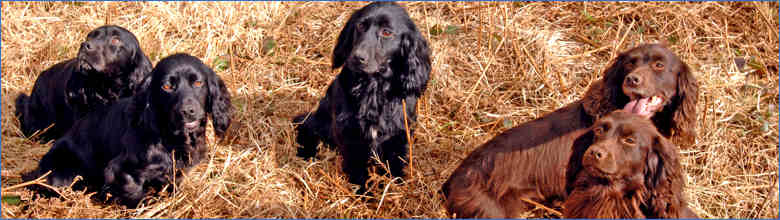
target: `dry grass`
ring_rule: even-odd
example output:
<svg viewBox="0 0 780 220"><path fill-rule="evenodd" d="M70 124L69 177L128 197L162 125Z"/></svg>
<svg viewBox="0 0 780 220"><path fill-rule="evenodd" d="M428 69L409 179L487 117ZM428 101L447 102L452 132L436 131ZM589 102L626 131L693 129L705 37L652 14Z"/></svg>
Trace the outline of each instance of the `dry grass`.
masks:
<svg viewBox="0 0 780 220"><path fill-rule="evenodd" d="M330 69L330 57L338 32L352 11L366 4L362 2L205 2L101 3L4 2L2 8L2 186L6 188L20 183L19 174L32 169L52 144L38 144L23 138L13 115L13 98L20 93L29 93L36 77L43 69L75 55L79 43L89 30L106 23L122 25L137 35L145 51L155 63L163 57L176 52L189 52L216 69L232 91L237 112L229 137L216 143L211 132L209 159L195 168L171 195L154 196L141 208L129 210L90 201L85 193L64 189L65 199L34 199L27 189L3 190L3 197L21 197L19 204L3 203L3 218L249 218L272 217L331 218L431 218L446 217L437 191L455 167L473 149L507 128L540 116L579 98L617 53L637 44L665 40L695 71L701 85L697 144L682 149L683 163L687 172L689 204L700 216L708 218L778 218L778 6L777 2L715 3L522 3L518 2L464 3L403 2L433 48L433 71L429 89L420 103L412 173L404 184L372 189L377 198L363 198L353 195L339 167L339 155L323 148L319 159L312 162L296 158L291 116L314 107L337 72ZM748 60L744 68L734 64L735 57ZM551 216L539 209L528 217ZM387 177L374 177L375 182L391 182ZM276 44L270 51L262 49L272 41Z"/></svg>

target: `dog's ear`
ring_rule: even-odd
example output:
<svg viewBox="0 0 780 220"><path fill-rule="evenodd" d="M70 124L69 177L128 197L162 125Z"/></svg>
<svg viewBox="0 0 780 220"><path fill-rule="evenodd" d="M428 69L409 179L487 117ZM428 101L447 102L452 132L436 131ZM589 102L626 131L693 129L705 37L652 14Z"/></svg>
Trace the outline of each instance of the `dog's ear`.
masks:
<svg viewBox="0 0 780 220"><path fill-rule="evenodd" d="M151 74L148 74L141 79L138 83L135 88L135 93L140 93L148 89L150 85L152 76Z"/></svg>
<svg viewBox="0 0 780 220"><path fill-rule="evenodd" d="M358 15L359 10L358 12L353 13L338 36L336 45L333 52L332 69L340 68L345 62L349 55L353 51L354 37L354 32L356 28Z"/></svg>
<svg viewBox="0 0 780 220"><path fill-rule="evenodd" d="M430 50L428 43L412 23L410 32L402 35L400 56L402 60L405 60L403 67L399 68L407 68L405 73L398 74L405 92L414 94L420 96L425 90L430 76L431 66Z"/></svg>
<svg viewBox="0 0 780 220"><path fill-rule="evenodd" d="M129 67L133 68L129 73L129 83L130 89L136 93L147 88L149 82L145 82L145 78L149 76L154 66L153 66L148 57L143 51L140 46L140 44L135 35L127 29L117 26L113 26L113 27L122 31L121 38L125 45L130 51L130 56L128 61Z"/></svg>
<svg viewBox="0 0 780 220"><path fill-rule="evenodd" d="M696 105L698 101L699 89L699 85L697 81L686 64L680 61L681 65L680 70L677 74L677 93L673 101L674 105L673 121L672 122L675 142L686 145L690 145L694 144L696 136L696 119L697 121Z"/></svg>
<svg viewBox="0 0 780 220"><path fill-rule="evenodd" d="M153 67L150 61L142 51L138 47L138 52L134 56L135 68L130 74L131 88L137 93L147 89L149 86L151 76L151 72Z"/></svg>
<svg viewBox="0 0 780 220"><path fill-rule="evenodd" d="M593 143L594 135L592 131L589 131L579 137L573 142L572 149L572 153L570 156L566 171L566 176L565 189L567 194L569 194L574 190L575 186L575 182L579 173L583 168L582 164L582 160L585 153L588 149Z"/></svg>
<svg viewBox="0 0 780 220"><path fill-rule="evenodd" d="M135 94L132 98L133 102L128 112L127 111L128 116L132 121L132 123L138 126L147 132L157 134L159 134L159 129L157 125L155 112L150 109L152 91L155 91L156 88L148 88L150 89L145 89Z"/></svg>
<svg viewBox="0 0 780 220"><path fill-rule="evenodd" d="M622 88L623 78L627 75L624 65L628 56L628 52L624 52L614 59L608 68L604 71L602 79L593 83L586 92L583 98L583 106L586 112L593 117L597 118L622 107L617 105L622 94Z"/></svg>
<svg viewBox="0 0 780 220"><path fill-rule="evenodd" d="M656 214L656 216L647 216L650 218L677 218L684 204L682 189L685 182L681 173L681 166L679 160L679 148L667 139L658 134L654 138L646 159L645 180L645 189L643 197L647 200L646 205L651 212Z"/></svg>
<svg viewBox="0 0 780 220"><path fill-rule="evenodd" d="M223 137L229 126L232 119L233 107L231 101L231 95L224 82L214 71L204 65L202 69L208 78L207 112L211 113L213 122L213 125L216 136Z"/></svg>

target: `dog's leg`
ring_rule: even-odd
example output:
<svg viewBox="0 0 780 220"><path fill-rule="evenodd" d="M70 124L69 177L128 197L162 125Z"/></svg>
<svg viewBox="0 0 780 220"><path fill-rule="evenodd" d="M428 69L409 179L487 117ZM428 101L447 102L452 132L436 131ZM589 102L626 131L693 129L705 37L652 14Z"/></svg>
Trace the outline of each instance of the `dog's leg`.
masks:
<svg viewBox="0 0 780 220"><path fill-rule="evenodd" d="M125 155L120 155L109 162L108 166L104 169L105 183L100 194L109 193L113 194L111 200L116 202L129 208L136 208L145 195L143 188L144 181L142 177L135 177L129 173L140 173L144 170L134 172L130 169L137 166Z"/></svg>
<svg viewBox="0 0 780 220"><path fill-rule="evenodd" d="M389 165L390 173L393 177L399 177L404 178L406 174L405 169L408 163L408 142L405 134L400 133L382 144L383 151L382 160L385 164L386 162L388 167Z"/></svg>
<svg viewBox="0 0 780 220"><path fill-rule="evenodd" d="M302 146L298 148L297 156L306 159L316 156L318 150L318 146L321 142L319 137L314 132L312 124L317 121L313 118L308 118L307 118L310 114L305 113L294 118L292 123L299 124L296 128L297 133L296 142ZM315 116L312 113L311 117Z"/></svg>
<svg viewBox="0 0 780 220"><path fill-rule="evenodd" d="M445 205L450 215L454 214L458 218L512 218L506 212L500 201L496 200L487 190L483 184L478 184L470 181L474 181L473 177L459 176L457 180L450 179L445 182L442 191L446 199Z"/></svg>
<svg viewBox="0 0 780 220"><path fill-rule="evenodd" d="M141 201L145 195L143 188L144 186L142 180L136 180L132 175L125 173L120 173L118 176L119 184L112 186L115 190L118 204L126 206L128 208L135 208Z"/></svg>
<svg viewBox="0 0 780 220"><path fill-rule="evenodd" d="M29 136L33 133L32 130L31 125L35 123L31 122L32 119L29 116L29 110L28 105L30 98L25 94L19 94L15 101L15 115L19 120L20 124L20 128L22 132L25 136Z"/></svg>
<svg viewBox="0 0 780 220"><path fill-rule="evenodd" d="M62 139L55 144L42 158L37 168L29 173L25 173L21 175L23 181L30 181L36 179L50 171L52 172L46 178L46 184L56 187L70 186L76 177L80 175L85 176L80 172L84 170L82 160L84 158L79 158L77 153L73 152L70 147L73 143L68 139ZM59 194L53 190L36 184L28 186L28 189L36 192L45 197L53 197ZM82 179L78 184L74 184L74 188L79 188L85 185Z"/></svg>
<svg viewBox="0 0 780 220"><path fill-rule="evenodd" d="M49 185L56 186L70 186L76 176L81 175L80 170L83 170L83 158L81 158L77 152L72 151L72 149L77 148L71 140L67 138L63 138L54 145L42 158L38 166L37 174L43 174L50 170L53 172L46 178ZM36 176L32 178L38 178Z"/></svg>
<svg viewBox="0 0 780 220"><path fill-rule="evenodd" d="M364 194L366 190L365 185L368 179L368 162L370 158L370 152L369 147L364 144L356 143L348 143L342 151L343 158L342 163L342 170L348 177L348 181L353 184L357 184L360 188L357 193L360 194Z"/></svg>

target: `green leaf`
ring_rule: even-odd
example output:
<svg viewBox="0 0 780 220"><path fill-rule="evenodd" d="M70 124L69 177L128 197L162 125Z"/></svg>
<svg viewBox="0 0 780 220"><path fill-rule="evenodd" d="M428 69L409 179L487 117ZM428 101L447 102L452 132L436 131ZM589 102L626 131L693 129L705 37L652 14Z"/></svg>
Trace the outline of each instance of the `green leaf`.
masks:
<svg viewBox="0 0 780 220"><path fill-rule="evenodd" d="M21 202L20 196L16 195L13 195L9 196L2 196L2 202L11 205L19 205Z"/></svg>
<svg viewBox="0 0 780 220"><path fill-rule="evenodd" d="M251 19L252 20L248 20L244 22L244 27L247 28L257 29L259 26L257 20Z"/></svg>
<svg viewBox="0 0 780 220"><path fill-rule="evenodd" d="M437 25L433 25L429 30L430 34L434 36L436 36L442 34L444 32L441 27L440 25L436 24Z"/></svg>
<svg viewBox="0 0 780 220"><path fill-rule="evenodd" d="M262 51L263 54L266 55L272 55L273 51L273 50L276 46L277 43L276 42L274 39L269 37L263 40Z"/></svg>
<svg viewBox="0 0 780 220"><path fill-rule="evenodd" d="M589 22L595 22L595 18L586 11L584 10L583 9L582 14L583 18Z"/></svg>
<svg viewBox="0 0 780 220"><path fill-rule="evenodd" d="M668 37L667 36L667 41L671 44L675 44L679 41L679 37L676 35L672 35Z"/></svg>
<svg viewBox="0 0 780 220"><path fill-rule="evenodd" d="M459 31L459 27L454 25L447 25L444 31L444 33L450 35L457 34Z"/></svg>
<svg viewBox="0 0 780 220"><path fill-rule="evenodd" d="M747 65L754 69L761 71L765 70L764 69L762 65L754 58L756 57L751 57L748 62Z"/></svg>
<svg viewBox="0 0 780 220"><path fill-rule="evenodd" d="M640 34L644 34L645 30L645 28L644 27L640 25L640 26L637 27L636 32L636 33Z"/></svg>
<svg viewBox="0 0 780 220"><path fill-rule="evenodd" d="M506 129L512 128L513 124L513 122L512 121L508 119L504 119L502 125L503 123L503 127Z"/></svg>
<svg viewBox="0 0 780 220"><path fill-rule="evenodd" d="M225 70L229 67L230 63L228 59L225 59L221 57L219 57L214 60L214 68L215 72L220 72Z"/></svg>
<svg viewBox="0 0 780 220"><path fill-rule="evenodd" d="M766 133L769 132L770 128L769 130L769 123L766 121L762 119L761 121L762 123L761 129L760 129L762 133Z"/></svg>

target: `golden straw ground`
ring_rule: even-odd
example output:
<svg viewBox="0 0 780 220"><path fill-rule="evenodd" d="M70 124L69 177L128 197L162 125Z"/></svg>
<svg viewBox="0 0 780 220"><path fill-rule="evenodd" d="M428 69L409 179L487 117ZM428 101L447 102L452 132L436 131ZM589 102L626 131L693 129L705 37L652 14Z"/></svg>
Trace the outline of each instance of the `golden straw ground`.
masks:
<svg viewBox="0 0 780 220"><path fill-rule="evenodd" d="M366 4L362 2L76 2L3 2L2 7L2 183L4 197L19 197L21 202L2 203L3 218L67 217L72 218L328 218L431 218L446 217L438 190L452 171L470 151L502 131L577 100L617 53L638 44L668 40L671 49L693 68L701 86L697 143L681 151L688 181L687 193L692 207L699 216L709 218L778 218L778 6L777 2L697 3L470 2L466 3L402 2L433 47L433 72L427 90L420 102L414 145L413 171L403 184L393 183L371 189L377 198L364 198L354 195L339 166L340 156L324 147L316 161L304 161L296 157L295 135L290 118L314 107L338 71L330 69L330 57L338 33L352 11ZM190 171L173 193L150 197L148 204L132 211L90 201L86 193L67 189L59 190L66 198L34 199L31 191L19 188L4 190L21 182L19 174L33 169L51 144L39 144L23 138L14 115L13 99L20 93L29 93L38 73L56 63L74 56L88 31L107 22L123 26L135 33L153 63L175 52L187 52L202 59L224 79L233 94L236 116L226 139L214 140L213 131L208 134L210 152L207 160ZM529 213L525 217L558 217L542 208ZM370 181L388 183L392 179L376 176Z"/></svg>

